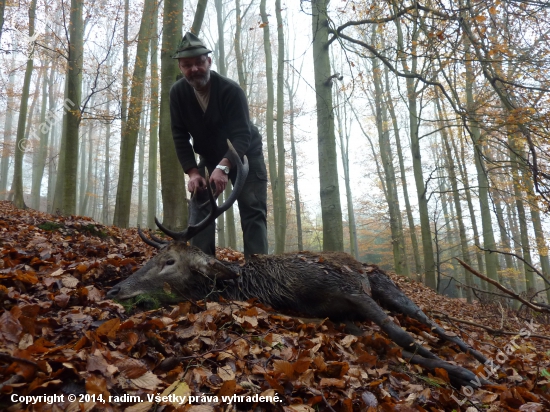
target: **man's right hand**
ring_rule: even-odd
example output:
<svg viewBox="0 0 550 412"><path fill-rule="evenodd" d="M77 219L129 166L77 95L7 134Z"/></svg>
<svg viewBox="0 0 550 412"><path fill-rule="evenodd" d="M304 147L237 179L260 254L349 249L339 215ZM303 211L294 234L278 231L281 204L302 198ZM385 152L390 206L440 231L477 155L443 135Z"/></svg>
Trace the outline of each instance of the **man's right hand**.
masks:
<svg viewBox="0 0 550 412"><path fill-rule="evenodd" d="M192 193L196 191L200 191L205 189L207 184L206 180L201 176L197 168L192 168L194 169L191 169L187 172L189 176L188 187L188 191Z"/></svg>

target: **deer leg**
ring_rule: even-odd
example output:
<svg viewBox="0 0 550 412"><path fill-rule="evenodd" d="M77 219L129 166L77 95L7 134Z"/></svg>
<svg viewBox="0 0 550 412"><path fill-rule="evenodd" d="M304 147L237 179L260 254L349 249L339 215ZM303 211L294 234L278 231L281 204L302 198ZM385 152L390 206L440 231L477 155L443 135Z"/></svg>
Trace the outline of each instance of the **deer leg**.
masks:
<svg viewBox="0 0 550 412"><path fill-rule="evenodd" d="M352 297L353 302L361 315L377 324L388 336L393 341L403 348L402 355L413 363L417 363L429 369L444 368L448 373L452 383L459 386L468 385L476 381L476 377L474 373L460 366L452 365L445 361L439 358L428 350L415 342L411 335L389 319L385 312L381 309L371 297L366 295L357 295ZM489 384L492 382L485 380L481 380L481 384Z"/></svg>
<svg viewBox="0 0 550 412"><path fill-rule="evenodd" d="M409 297L405 295L389 277L380 271L374 271L368 274L373 298L379 302L381 306L388 310L399 312L414 319L427 326L441 338L455 344L465 353L471 354L475 359L484 364L488 360L484 356L456 336L449 336L444 329L428 317L424 313Z"/></svg>
<svg viewBox="0 0 550 412"><path fill-rule="evenodd" d="M428 350L415 342L411 335L405 331L390 319L382 309L371 297L365 294L348 297L357 313L365 320L370 320L377 324L389 337L393 341L406 350L420 355L426 358L432 358L437 359L437 357Z"/></svg>

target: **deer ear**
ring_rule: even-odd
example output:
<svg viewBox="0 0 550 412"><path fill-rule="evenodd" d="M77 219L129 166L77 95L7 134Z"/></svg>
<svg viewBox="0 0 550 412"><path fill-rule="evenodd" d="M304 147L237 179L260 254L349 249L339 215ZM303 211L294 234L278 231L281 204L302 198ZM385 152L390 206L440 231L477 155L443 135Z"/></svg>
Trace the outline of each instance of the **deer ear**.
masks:
<svg viewBox="0 0 550 412"><path fill-rule="evenodd" d="M216 279L223 280L237 279L240 275L239 273L235 272L216 259L212 258L208 263L208 265L215 273Z"/></svg>
<svg viewBox="0 0 550 412"><path fill-rule="evenodd" d="M240 274L232 270L219 261L214 258L209 258L205 260L201 259L193 259L189 264L189 268L194 272L198 272L213 280L215 279L224 281L238 278Z"/></svg>

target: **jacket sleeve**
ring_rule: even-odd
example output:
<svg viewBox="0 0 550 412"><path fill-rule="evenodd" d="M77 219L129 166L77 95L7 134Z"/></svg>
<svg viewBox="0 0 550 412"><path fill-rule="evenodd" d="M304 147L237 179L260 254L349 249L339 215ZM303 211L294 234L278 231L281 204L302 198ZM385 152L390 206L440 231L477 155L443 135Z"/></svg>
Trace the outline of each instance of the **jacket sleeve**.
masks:
<svg viewBox="0 0 550 412"><path fill-rule="evenodd" d="M183 111L181 107L179 98L181 98L182 90L178 90L177 83L170 89L170 105L171 127L176 153L182 167L185 172L192 168L197 167L195 156L190 140L190 135L183 121Z"/></svg>
<svg viewBox="0 0 550 412"><path fill-rule="evenodd" d="M226 115L227 125L227 129L230 141L241 158L245 155L250 145L252 137L249 118L249 109L246 97L244 91L239 87L237 86L232 89L227 102L224 102L227 111ZM227 158L228 152L223 156Z"/></svg>

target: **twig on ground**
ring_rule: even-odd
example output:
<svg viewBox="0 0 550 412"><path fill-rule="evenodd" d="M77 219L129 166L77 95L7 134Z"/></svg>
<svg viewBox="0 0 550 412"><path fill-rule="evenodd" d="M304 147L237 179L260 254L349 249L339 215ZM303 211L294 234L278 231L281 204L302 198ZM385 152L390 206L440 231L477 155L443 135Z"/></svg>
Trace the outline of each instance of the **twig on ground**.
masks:
<svg viewBox="0 0 550 412"><path fill-rule="evenodd" d="M473 274L481 279L486 281L504 292L518 300L530 308L538 312L550 313L550 311L548 308L539 306L532 303L524 299L518 294L508 289L495 280L491 279L484 275L480 273L458 258L455 258L461 265Z"/></svg>
<svg viewBox="0 0 550 412"><path fill-rule="evenodd" d="M313 388L309 387L307 388L309 392L316 396L321 396L323 399L328 409L333 412L336 412L331 406L326 398L323 393L323 392Z"/></svg>
<svg viewBox="0 0 550 412"><path fill-rule="evenodd" d="M501 329L499 330L491 328L487 326L476 323L471 321L455 318L448 315L442 312L436 311L431 311L428 313L437 318L444 319L452 320L450 321L466 324L472 326L478 327L484 329L493 334L498 335L502 335L519 336L521 332L511 332L505 331ZM530 337L534 337L542 339L550 340L549 336L534 334L530 334Z"/></svg>

